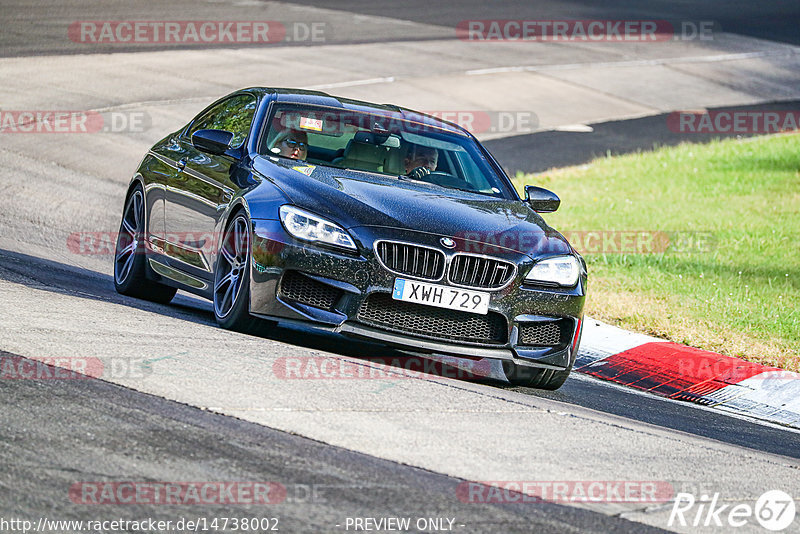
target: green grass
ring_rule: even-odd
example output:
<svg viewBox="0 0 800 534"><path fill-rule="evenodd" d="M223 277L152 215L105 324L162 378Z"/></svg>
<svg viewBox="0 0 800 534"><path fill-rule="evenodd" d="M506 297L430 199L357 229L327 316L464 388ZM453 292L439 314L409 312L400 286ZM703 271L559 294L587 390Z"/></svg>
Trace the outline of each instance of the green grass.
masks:
<svg viewBox="0 0 800 534"><path fill-rule="evenodd" d="M563 200L558 212L545 216L547 222L569 237L570 232L621 230L666 232L671 242L664 252L612 254L586 253L590 277L586 314L629 328L695 346L793 370L800 370L800 135L788 134L754 139L718 141L702 145L687 144L643 153L597 159L590 164L536 175L519 175L514 179L519 190L526 183L553 189Z"/></svg>

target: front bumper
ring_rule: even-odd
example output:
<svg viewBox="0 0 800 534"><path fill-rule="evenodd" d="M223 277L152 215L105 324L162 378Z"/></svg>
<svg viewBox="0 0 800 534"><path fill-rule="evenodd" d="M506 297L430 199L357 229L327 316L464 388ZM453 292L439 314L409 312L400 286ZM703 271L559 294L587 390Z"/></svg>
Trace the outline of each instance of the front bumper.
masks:
<svg viewBox="0 0 800 534"><path fill-rule="evenodd" d="M376 323L366 311L378 301L387 301L397 276L410 277L389 272L377 258L373 244L378 240L391 240L414 243L443 250L448 258L457 251L468 251L475 243L456 239L457 248L449 252L439 245L439 235L387 228L361 227L349 229L361 253L349 253L301 242L288 235L279 221L253 219L253 257L250 282L250 313L256 316L310 323L328 331L379 342L416 352L445 354L471 358L485 358L512 361L518 364L565 370L573 362L577 346L585 296L585 274L574 288L565 289L527 286L521 283L533 262L529 256L508 250L497 251L493 256L515 263L518 267L514 279L502 289L490 290L489 314L493 320L495 336L485 340L458 338L449 328L409 331L390 322ZM557 325L560 333L557 341L544 345L529 342L526 332L545 324ZM465 320L483 321L472 314L467 318L456 316L467 312L455 312L441 323L439 311L435 324L461 325ZM446 280L434 283L449 285Z"/></svg>

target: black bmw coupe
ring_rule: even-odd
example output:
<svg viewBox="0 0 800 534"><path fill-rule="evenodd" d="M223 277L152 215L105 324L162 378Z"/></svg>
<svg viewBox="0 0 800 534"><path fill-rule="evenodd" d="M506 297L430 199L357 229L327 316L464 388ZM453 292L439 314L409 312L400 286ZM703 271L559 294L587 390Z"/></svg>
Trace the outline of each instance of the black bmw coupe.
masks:
<svg viewBox="0 0 800 534"><path fill-rule="evenodd" d="M413 351L501 361L510 382L549 390L559 388L569 375L580 342L587 275L585 262L561 234L549 227L538 213L556 211L560 201L554 193L529 185L522 200L494 157L468 132L459 126L407 109L339 98L319 92L290 89L248 88L222 98L150 149L129 183L115 255L114 278L118 293L168 303L179 288L212 300L216 318L221 327L249 331L279 322L296 322Z"/></svg>

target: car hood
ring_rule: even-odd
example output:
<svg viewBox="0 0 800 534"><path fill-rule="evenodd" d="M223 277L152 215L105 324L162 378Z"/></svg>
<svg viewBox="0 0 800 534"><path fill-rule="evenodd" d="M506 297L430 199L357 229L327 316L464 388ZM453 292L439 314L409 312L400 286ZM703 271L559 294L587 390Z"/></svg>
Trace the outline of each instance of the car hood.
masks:
<svg viewBox="0 0 800 534"><path fill-rule="evenodd" d="M278 163L261 158L255 162L256 169L282 190L292 204L328 218L349 229L366 226L375 227L386 227L430 233L466 241L478 242L537 256L572 253L571 248L564 237L545 223L542 218L523 202L458 191L383 175L318 166L289 164L282 160ZM250 200L252 217L259 217L254 211Z"/></svg>

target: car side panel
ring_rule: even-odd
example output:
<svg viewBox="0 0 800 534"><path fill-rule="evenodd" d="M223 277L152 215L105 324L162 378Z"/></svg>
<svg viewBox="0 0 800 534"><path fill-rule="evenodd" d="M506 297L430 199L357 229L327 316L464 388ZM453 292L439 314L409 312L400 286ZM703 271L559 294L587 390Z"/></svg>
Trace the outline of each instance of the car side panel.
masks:
<svg viewBox="0 0 800 534"><path fill-rule="evenodd" d="M166 162L159 158L151 152L146 155L139 168L137 175L142 181L145 192L145 202L147 228L146 229L146 241L150 244L164 239L165 231L165 193L166 185L174 171Z"/></svg>
<svg viewBox="0 0 800 534"><path fill-rule="evenodd" d="M196 276L209 280L213 278L213 266L221 227L222 217L237 188L231 181L229 176L232 160L223 156L210 156L199 151L185 140L179 140L180 150L176 152L185 163L183 170L179 170L168 183L166 194L166 235L168 244L167 253L174 262L173 266Z"/></svg>

